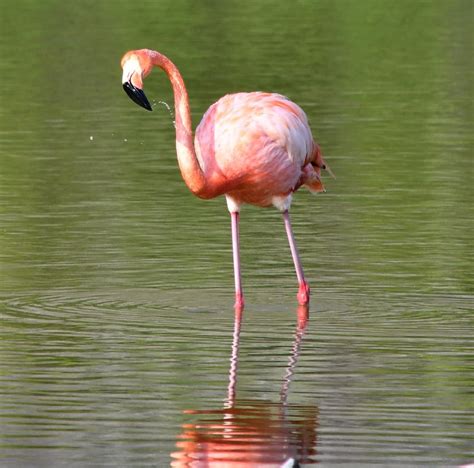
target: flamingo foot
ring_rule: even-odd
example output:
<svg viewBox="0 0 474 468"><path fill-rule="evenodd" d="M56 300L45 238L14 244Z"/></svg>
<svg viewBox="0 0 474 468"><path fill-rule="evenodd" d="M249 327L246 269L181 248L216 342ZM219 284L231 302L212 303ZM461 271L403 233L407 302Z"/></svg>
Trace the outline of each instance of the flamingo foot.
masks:
<svg viewBox="0 0 474 468"><path fill-rule="evenodd" d="M306 281L302 281L304 282L300 283L299 290L297 296L298 303L301 305L305 305L309 304L310 298L310 288L308 284Z"/></svg>
<svg viewBox="0 0 474 468"><path fill-rule="evenodd" d="M235 308L235 313L240 313L243 311L244 307L244 298L242 293L236 293L235 299L234 310Z"/></svg>

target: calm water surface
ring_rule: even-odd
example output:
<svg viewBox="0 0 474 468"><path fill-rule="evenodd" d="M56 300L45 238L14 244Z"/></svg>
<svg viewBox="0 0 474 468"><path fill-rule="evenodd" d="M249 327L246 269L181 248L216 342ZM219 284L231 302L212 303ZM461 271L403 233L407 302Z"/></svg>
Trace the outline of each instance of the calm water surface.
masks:
<svg viewBox="0 0 474 468"><path fill-rule="evenodd" d="M73 2L1 1L0 188L0 465L5 467L164 466L279 466L291 456L306 465L456 466L474 461L473 354L472 5L471 1L357 1L271 2L165 2ZM172 117L163 102L172 103L170 88L163 74L155 73L145 85L155 110L150 114L136 107L122 91L119 60L125 49L153 47L169 55L181 69L188 87L195 125L207 107L224 93L255 89L282 92L302 106L338 180L326 180L327 193L315 197L303 190L296 195L292 212L295 232L314 297L309 311L295 305L296 284L280 214L247 206L242 213L241 240L247 307L240 321L234 320L229 219L223 199L204 202L190 195L180 178L175 157Z"/></svg>

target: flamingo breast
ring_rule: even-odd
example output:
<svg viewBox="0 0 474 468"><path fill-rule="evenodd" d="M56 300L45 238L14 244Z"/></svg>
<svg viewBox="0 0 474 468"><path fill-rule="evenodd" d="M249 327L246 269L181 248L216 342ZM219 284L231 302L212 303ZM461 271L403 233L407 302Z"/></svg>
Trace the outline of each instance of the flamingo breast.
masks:
<svg viewBox="0 0 474 468"><path fill-rule="evenodd" d="M314 150L314 143L305 113L301 108L282 95L269 93L255 92L253 93L240 93L224 96L208 109L196 131L195 144L197 156L208 181L212 185L217 194L228 194L237 201L262 206L271 205L273 197L286 197L297 187L303 173L303 168L308 162Z"/></svg>

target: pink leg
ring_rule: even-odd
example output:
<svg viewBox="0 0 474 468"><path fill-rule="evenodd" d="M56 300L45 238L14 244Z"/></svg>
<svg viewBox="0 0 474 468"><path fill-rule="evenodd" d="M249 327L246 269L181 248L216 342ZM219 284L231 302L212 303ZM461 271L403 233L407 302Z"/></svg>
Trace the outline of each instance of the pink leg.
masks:
<svg viewBox="0 0 474 468"><path fill-rule="evenodd" d="M239 212L231 212L231 224L232 238L233 260L234 269L235 289L235 308L236 312L241 312L244 307L244 300L241 282L241 275L239 245Z"/></svg>
<svg viewBox="0 0 474 468"><path fill-rule="evenodd" d="M305 280L303 270L296 245L292 229L288 210L283 212L283 217L286 231L294 264L299 285L299 289L297 297L299 304L304 305L309 303L310 291L309 286Z"/></svg>

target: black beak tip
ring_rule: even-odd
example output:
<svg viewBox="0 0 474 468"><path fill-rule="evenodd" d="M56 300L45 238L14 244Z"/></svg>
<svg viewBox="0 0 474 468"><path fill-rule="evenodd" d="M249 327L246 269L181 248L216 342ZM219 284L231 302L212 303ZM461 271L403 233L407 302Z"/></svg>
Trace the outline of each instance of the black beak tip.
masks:
<svg viewBox="0 0 474 468"><path fill-rule="evenodd" d="M135 103L149 111L152 111L152 108L144 92L140 89L136 87L130 82L126 82L122 84L124 90L127 94Z"/></svg>

